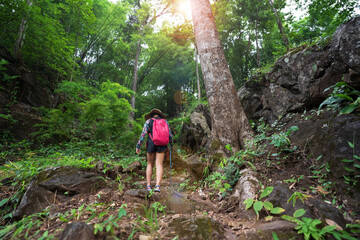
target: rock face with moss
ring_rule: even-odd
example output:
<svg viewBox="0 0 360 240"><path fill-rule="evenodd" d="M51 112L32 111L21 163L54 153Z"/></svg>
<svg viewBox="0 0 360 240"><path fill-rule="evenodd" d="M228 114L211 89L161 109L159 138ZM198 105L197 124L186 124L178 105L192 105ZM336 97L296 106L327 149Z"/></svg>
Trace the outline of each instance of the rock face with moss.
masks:
<svg viewBox="0 0 360 240"><path fill-rule="evenodd" d="M344 81L356 89L360 89L360 50L359 46L360 36L360 16L342 25L334 34L332 40L324 43L311 46L302 46L291 51L277 61L270 72L248 82L239 90L238 94L243 105L248 119L258 119L263 118L269 123L273 123L282 116L290 112L300 112L311 109L318 106L327 96L330 92L324 92L325 89L340 81Z"/></svg>

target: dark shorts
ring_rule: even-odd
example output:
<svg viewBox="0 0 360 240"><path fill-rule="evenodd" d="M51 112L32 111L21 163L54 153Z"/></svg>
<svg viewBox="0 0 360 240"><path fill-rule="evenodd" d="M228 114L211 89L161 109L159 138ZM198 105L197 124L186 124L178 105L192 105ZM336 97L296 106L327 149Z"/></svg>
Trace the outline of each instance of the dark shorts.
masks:
<svg viewBox="0 0 360 240"><path fill-rule="evenodd" d="M159 153L163 152L167 150L167 146L159 146L154 144L150 137L148 137L147 144L147 152L150 153L158 152Z"/></svg>

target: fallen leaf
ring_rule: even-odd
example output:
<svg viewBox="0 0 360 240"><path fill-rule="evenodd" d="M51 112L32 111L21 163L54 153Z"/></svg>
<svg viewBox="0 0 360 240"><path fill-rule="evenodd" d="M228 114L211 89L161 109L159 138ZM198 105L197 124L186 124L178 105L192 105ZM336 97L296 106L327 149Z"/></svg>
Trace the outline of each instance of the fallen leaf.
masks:
<svg viewBox="0 0 360 240"><path fill-rule="evenodd" d="M340 226L334 221L330 219L325 219L326 223L331 226L337 226L337 228L336 229L341 231L342 230L344 229Z"/></svg>
<svg viewBox="0 0 360 240"><path fill-rule="evenodd" d="M330 193L331 192L327 192L322 186L317 186L317 191L321 193L322 194L326 195Z"/></svg>

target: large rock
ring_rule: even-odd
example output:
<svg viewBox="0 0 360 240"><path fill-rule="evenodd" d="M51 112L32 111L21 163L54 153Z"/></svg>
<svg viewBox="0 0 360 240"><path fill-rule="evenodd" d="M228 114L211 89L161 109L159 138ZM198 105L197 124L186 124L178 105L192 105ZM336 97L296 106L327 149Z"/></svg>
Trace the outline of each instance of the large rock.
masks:
<svg viewBox="0 0 360 240"><path fill-rule="evenodd" d="M342 115L336 116L331 112L326 112L319 116L312 116L310 122L303 119L292 121L287 126L294 125L299 126L299 130L293 133L290 137L292 143L298 146L302 149L306 148L310 152L314 158L321 156L320 163L328 162L331 169L329 175L337 179L342 179L344 175L350 174L343 167L347 167L353 168L351 163L347 163L340 161L343 159L353 159L353 154L360 156L360 148L356 147L353 149L349 146L348 142L358 144L360 141L360 136L359 132L360 126L360 116L354 115ZM360 174L360 169L359 169L353 174Z"/></svg>
<svg viewBox="0 0 360 240"><path fill-rule="evenodd" d="M286 210L281 214L283 215L287 215L292 216L295 211L299 209L304 209L307 213L303 216L306 217L311 217L310 210L308 206L300 200L298 199L294 206L292 201L288 203L288 201L293 193L289 189L287 185L279 181L275 183L273 191L270 194L267 199L267 201L271 202L274 206L275 207L280 207Z"/></svg>
<svg viewBox="0 0 360 240"><path fill-rule="evenodd" d="M191 240L195 239L202 240L206 240L210 239L215 240L223 240L227 239L221 223L218 222L208 217L181 217L175 219L169 223L168 229L166 229L167 234L165 235L164 239L172 239L177 236L179 239L186 240Z"/></svg>
<svg viewBox="0 0 360 240"><path fill-rule="evenodd" d="M21 201L14 214L14 218L19 218L25 215L30 215L41 211L48 206L59 201L66 201L72 196L85 193L93 193L102 188L106 187L106 183L102 176L72 167L57 167L45 170L37 175L28 186L26 191Z"/></svg>
<svg viewBox="0 0 360 240"><path fill-rule="evenodd" d="M165 211L180 214L189 214L195 212L195 206L188 200L185 197L182 193L175 191L170 188L162 188L161 193L157 193L149 194L148 190L140 189L132 189L125 192L124 195L125 202L129 202L138 203L148 206L154 202L158 202L165 206L166 206Z"/></svg>
<svg viewBox="0 0 360 240"><path fill-rule="evenodd" d="M187 147L197 152L200 148L205 146L209 142L211 131L211 121L209 111L207 107L201 104L195 108L193 113L190 116L190 123L184 123L182 127L180 138L182 145Z"/></svg>
<svg viewBox="0 0 360 240"><path fill-rule="evenodd" d="M296 234L298 233L294 230L295 226L293 223L286 221L278 220L272 222L259 224L259 225L254 228L242 231L242 232L238 238L240 240L255 240L270 239L274 239L273 236L273 232L277 235L279 240L287 240L291 239L296 240L301 240L303 239L302 235Z"/></svg>
<svg viewBox="0 0 360 240"><path fill-rule="evenodd" d="M289 199L293 193L289 189L287 185L279 181L275 183L272 193L268 196L267 201L269 201L275 206L284 208L285 210L281 215L288 215L292 216L295 211L299 209L303 209L307 212L302 217L316 218L320 218L324 223L326 219L331 219L344 228L346 224L345 220L343 216L338 209L323 201L313 198L308 198L304 203L299 199L296 200L295 207L292 202L288 202L288 198ZM309 207L309 206L311 206L311 211Z"/></svg>
<svg viewBox="0 0 360 240"><path fill-rule="evenodd" d="M188 171L190 171L192 178L196 181L198 181L202 179L203 177L203 171L205 167L205 165L197 155L193 155L191 156L185 160L187 167Z"/></svg>
<svg viewBox="0 0 360 240"><path fill-rule="evenodd" d="M342 79L355 88L360 89L360 50L359 46L360 36L360 16L344 24L334 33L333 40L324 46L320 46L314 45L309 47L303 46L291 51L277 61L271 71L267 74L263 76L258 76L245 84L238 93L246 114L249 119L255 119L264 118L268 123L272 123L287 113L292 112L301 112L305 109L311 109L318 106L327 96L330 92L324 92L324 90Z"/></svg>
<svg viewBox="0 0 360 240"><path fill-rule="evenodd" d="M87 223L79 222L75 222L73 223L67 224L64 231L61 235L59 239L62 240L75 240L73 239L80 240L94 240L96 239L94 233L93 227L86 224Z"/></svg>

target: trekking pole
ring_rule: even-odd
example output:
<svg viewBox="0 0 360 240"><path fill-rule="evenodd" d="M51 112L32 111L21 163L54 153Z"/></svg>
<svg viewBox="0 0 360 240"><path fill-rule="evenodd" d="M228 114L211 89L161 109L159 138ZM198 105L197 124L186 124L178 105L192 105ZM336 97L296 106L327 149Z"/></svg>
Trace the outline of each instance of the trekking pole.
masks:
<svg viewBox="0 0 360 240"><path fill-rule="evenodd" d="M171 143L169 148L170 150L169 156L170 154L170 189L171 187L171 169L172 165L171 158Z"/></svg>

